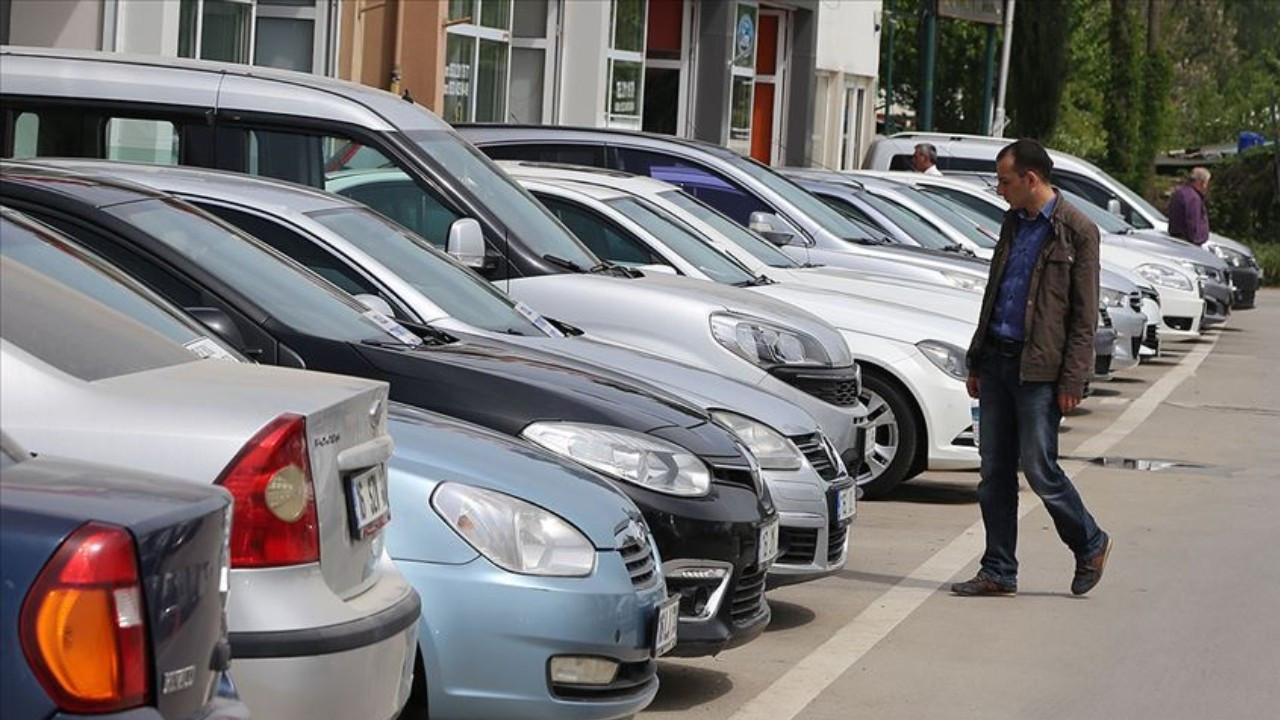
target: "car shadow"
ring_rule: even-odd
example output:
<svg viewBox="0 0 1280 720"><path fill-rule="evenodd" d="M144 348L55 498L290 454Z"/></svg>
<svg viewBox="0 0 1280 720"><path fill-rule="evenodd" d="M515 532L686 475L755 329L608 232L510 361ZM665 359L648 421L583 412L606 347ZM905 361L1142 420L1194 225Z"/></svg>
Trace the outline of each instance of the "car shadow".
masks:
<svg viewBox="0 0 1280 720"><path fill-rule="evenodd" d="M1091 389L1091 397L1110 397L1120 395L1122 391L1113 389L1096 387L1098 388Z"/></svg>
<svg viewBox="0 0 1280 720"><path fill-rule="evenodd" d="M966 476L963 483L959 483L917 478L902 484L885 500L890 501L930 504L963 505L977 503L976 488L978 477L976 472Z"/></svg>
<svg viewBox="0 0 1280 720"><path fill-rule="evenodd" d="M907 579L902 576L858 571L856 570L845 569L836 573L835 576L845 580L863 582L890 587L901 585L908 587L931 590L944 589L949 586L949 583L941 585L935 582L919 579Z"/></svg>
<svg viewBox="0 0 1280 720"><path fill-rule="evenodd" d="M769 598L768 602L771 610L771 619L765 631L767 633L789 630L809 624L816 618L816 612L805 606Z"/></svg>
<svg viewBox="0 0 1280 720"><path fill-rule="evenodd" d="M1125 376L1115 376L1110 380L1108 384L1137 384L1146 383L1147 381L1142 378Z"/></svg>
<svg viewBox="0 0 1280 720"><path fill-rule="evenodd" d="M735 685L727 672L665 661L659 661L657 669L660 681L658 694L647 709L661 711L685 711L714 700L731 692Z"/></svg>

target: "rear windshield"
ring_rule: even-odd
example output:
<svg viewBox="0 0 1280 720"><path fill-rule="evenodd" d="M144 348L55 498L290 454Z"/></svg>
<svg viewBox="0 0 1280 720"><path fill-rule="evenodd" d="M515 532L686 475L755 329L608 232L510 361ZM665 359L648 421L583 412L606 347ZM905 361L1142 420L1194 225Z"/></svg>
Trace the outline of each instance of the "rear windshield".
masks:
<svg viewBox="0 0 1280 720"><path fill-rule="evenodd" d="M199 333L105 274L89 266L64 245L49 242L56 236L42 236L5 218L0 221L0 337L58 369L82 380L92 381L195 361L197 357L184 348L184 344L201 339Z"/></svg>
<svg viewBox="0 0 1280 720"><path fill-rule="evenodd" d="M213 220L203 213L167 200L152 199L109 207L106 211L145 231L206 271L280 322L303 334L346 342L374 341L394 344L400 341L366 316L355 302L267 248Z"/></svg>

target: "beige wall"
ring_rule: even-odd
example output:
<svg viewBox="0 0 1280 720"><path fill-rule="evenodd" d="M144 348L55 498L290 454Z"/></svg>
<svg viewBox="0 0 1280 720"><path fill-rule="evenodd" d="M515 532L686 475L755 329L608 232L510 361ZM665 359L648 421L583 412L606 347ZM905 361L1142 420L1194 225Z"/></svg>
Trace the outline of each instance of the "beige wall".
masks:
<svg viewBox="0 0 1280 720"><path fill-rule="evenodd" d="M67 49L100 50L102 38L102 19L103 3L99 0L12 0L9 42L14 45L23 45Z"/></svg>

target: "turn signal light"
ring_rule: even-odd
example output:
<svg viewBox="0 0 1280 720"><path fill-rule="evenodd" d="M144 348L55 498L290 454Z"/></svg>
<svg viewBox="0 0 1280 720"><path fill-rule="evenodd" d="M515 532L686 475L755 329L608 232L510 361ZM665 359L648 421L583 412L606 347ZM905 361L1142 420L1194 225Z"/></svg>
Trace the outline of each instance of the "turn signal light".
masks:
<svg viewBox="0 0 1280 720"><path fill-rule="evenodd" d="M146 704L149 694L149 662L146 643L146 621L134 542L127 529L91 521L78 528L59 547L26 596L22 607L21 642L28 664L52 701L63 711L81 713L115 712Z"/></svg>
<svg viewBox="0 0 1280 720"><path fill-rule="evenodd" d="M217 482L231 492L234 498L231 534L231 565L235 568L275 567L316 562L319 558L319 534L314 488L307 448L305 418L287 413L275 419L256 434L225 469Z"/></svg>

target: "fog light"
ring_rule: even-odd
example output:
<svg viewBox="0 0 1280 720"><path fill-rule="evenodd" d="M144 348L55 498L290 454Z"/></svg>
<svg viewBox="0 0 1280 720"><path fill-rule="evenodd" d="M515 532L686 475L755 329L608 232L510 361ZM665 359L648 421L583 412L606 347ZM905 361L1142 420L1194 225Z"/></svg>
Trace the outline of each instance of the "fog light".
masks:
<svg viewBox="0 0 1280 720"><path fill-rule="evenodd" d="M667 578L669 581L673 579L702 580L719 580L727 576L728 570L724 568L706 567L696 567L690 567L676 568L667 570Z"/></svg>
<svg viewBox="0 0 1280 720"><path fill-rule="evenodd" d="M553 683L585 685L607 685L613 682L619 665L616 661L603 658L580 656L559 656L551 658L550 665L551 679Z"/></svg>

